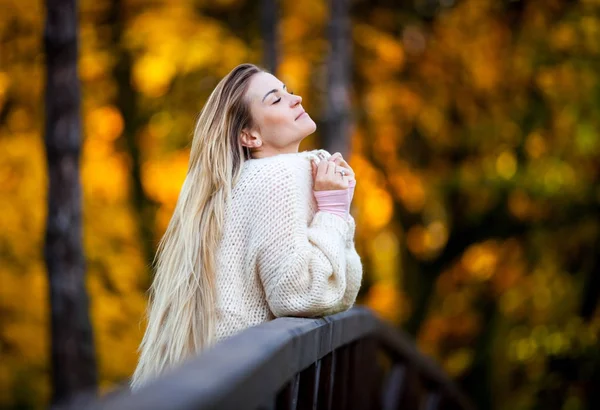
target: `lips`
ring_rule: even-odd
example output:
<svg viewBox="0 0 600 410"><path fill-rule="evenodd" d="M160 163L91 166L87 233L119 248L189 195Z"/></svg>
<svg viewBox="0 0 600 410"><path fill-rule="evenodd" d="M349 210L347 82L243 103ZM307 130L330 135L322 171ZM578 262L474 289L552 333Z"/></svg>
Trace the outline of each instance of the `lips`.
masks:
<svg viewBox="0 0 600 410"><path fill-rule="evenodd" d="M304 113L305 115L305 111L303 111L294 119L296 120L300 118Z"/></svg>

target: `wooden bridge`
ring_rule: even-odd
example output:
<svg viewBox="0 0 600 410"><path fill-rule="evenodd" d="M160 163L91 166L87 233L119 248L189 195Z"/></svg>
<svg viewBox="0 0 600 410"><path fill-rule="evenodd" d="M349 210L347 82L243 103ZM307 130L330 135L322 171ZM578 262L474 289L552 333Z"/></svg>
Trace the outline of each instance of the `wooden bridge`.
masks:
<svg viewBox="0 0 600 410"><path fill-rule="evenodd" d="M166 374L135 392L123 391L111 394L97 401L72 403L68 408L104 409L109 410L140 409L149 410L228 409L417 409L421 410L448 409L472 409L472 405L434 362L420 353L408 336L378 319L366 308L356 307L348 311L320 319L280 318L246 330L222 342L207 352Z"/></svg>

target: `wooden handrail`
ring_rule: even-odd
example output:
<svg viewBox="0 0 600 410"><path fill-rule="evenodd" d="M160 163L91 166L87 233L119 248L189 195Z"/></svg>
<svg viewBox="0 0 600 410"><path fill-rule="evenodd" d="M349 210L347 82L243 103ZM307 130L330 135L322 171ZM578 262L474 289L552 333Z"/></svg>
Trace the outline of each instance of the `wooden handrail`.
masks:
<svg viewBox="0 0 600 410"><path fill-rule="evenodd" d="M279 318L246 330L223 341L194 359L152 381L135 392L123 391L87 404L85 408L110 410L133 409L159 410L220 409L393 409L432 409L443 408L472 409L470 403L437 365L418 351L408 336L375 317L371 311L363 307L355 307L348 311L318 319L294 318Z"/></svg>

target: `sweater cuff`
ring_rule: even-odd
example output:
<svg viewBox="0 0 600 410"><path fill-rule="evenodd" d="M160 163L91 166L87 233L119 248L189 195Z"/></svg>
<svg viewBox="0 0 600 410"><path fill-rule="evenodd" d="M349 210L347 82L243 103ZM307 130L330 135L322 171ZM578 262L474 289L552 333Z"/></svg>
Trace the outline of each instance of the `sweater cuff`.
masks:
<svg viewBox="0 0 600 410"><path fill-rule="evenodd" d="M311 225L313 227L322 227L328 229L334 229L346 240L349 228L349 224L344 219L337 215L328 212L322 211L317 211L314 216Z"/></svg>

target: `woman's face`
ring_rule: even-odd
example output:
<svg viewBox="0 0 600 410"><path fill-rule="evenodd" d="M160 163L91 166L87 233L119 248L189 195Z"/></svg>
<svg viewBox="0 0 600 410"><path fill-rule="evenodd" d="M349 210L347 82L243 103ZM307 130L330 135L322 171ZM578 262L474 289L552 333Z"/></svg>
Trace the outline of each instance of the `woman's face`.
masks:
<svg viewBox="0 0 600 410"><path fill-rule="evenodd" d="M289 92L281 81L271 74L263 72L259 72L252 77L246 95L250 105L250 109L254 122L254 129L242 132L241 139L242 145L249 147L253 152L253 158L260 158L285 153L297 152L301 141L316 130L316 124L304 110L301 104L302 98Z"/></svg>

